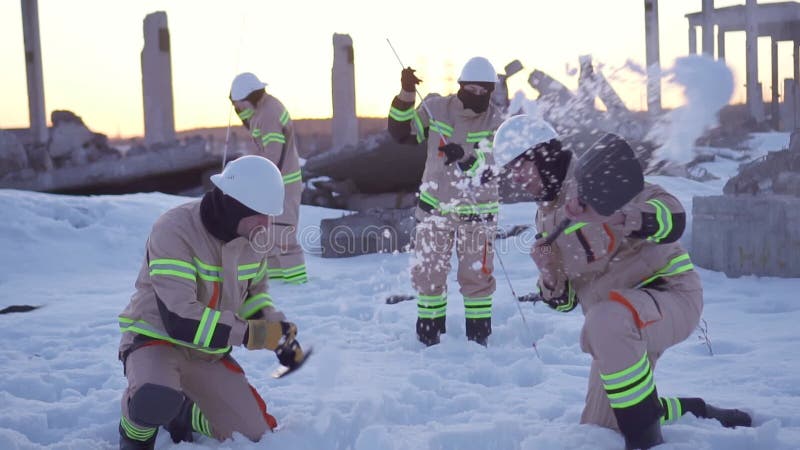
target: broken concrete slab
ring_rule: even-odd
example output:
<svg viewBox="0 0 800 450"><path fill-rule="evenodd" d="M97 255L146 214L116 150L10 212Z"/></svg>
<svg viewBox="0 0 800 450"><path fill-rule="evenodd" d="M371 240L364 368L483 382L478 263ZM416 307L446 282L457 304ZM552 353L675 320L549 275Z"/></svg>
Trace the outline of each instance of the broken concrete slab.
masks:
<svg viewBox="0 0 800 450"><path fill-rule="evenodd" d="M388 253L398 251L406 251L410 249L412 237L416 224L413 214L413 208L398 209L371 210L348 215L335 219L323 219L320 224L321 234L322 258L338 258L356 256L371 253Z"/></svg>
<svg viewBox="0 0 800 450"><path fill-rule="evenodd" d="M786 195L724 195L707 197L695 197L693 201L692 261L700 267L723 272L730 277L749 275L785 277L800 277L800 228L795 224L800 223L800 198Z"/></svg>

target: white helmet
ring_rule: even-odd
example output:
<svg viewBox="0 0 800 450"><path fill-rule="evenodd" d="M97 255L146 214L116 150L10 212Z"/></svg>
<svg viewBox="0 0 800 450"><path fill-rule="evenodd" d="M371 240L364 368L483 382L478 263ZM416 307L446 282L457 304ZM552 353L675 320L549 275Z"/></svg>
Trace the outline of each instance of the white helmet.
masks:
<svg viewBox="0 0 800 450"><path fill-rule="evenodd" d="M485 82L494 83L498 82L497 74L491 63L485 57L473 57L465 64L458 79L458 82Z"/></svg>
<svg viewBox="0 0 800 450"><path fill-rule="evenodd" d="M268 215L279 215L283 212L284 192L284 185L282 176L278 168L269 160L263 157L255 155L246 155L228 163L221 174L211 175L211 182L224 193L232 197L249 208L261 214Z"/></svg>
<svg viewBox="0 0 800 450"><path fill-rule="evenodd" d="M268 85L262 82L253 73L245 72L236 76L233 81L231 86L230 95L231 100L238 101L245 99L252 92L262 89Z"/></svg>
<svg viewBox="0 0 800 450"><path fill-rule="evenodd" d="M498 166L502 167L509 163L529 149L558 137L557 133L550 124L543 120L529 115L522 114L509 118L502 123L496 132L493 143L493 152L495 161Z"/></svg>

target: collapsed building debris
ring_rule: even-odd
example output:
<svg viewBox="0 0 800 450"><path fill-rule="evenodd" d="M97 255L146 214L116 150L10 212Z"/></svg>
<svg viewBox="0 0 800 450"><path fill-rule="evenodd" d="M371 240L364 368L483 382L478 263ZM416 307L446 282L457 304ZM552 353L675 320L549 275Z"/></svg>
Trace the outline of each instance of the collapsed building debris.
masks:
<svg viewBox="0 0 800 450"><path fill-rule="evenodd" d="M789 277L800 277L800 228L796 225L800 219L800 132L796 131L792 134L788 149L769 153L760 159L742 165L738 174L727 182L721 196L695 197L693 203L692 252L693 262L702 267L722 272L731 277L747 275Z"/></svg>

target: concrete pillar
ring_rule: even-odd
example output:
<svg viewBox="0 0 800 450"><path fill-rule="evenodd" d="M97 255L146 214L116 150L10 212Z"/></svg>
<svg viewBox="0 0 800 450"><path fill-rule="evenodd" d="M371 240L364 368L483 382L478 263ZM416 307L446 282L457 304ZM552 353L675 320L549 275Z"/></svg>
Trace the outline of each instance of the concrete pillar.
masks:
<svg viewBox="0 0 800 450"><path fill-rule="evenodd" d="M333 109L332 130L333 147L338 148L349 145L355 146L358 142L358 125L355 106L354 53L352 39L348 34L333 34L334 54L332 72L332 105Z"/></svg>
<svg viewBox="0 0 800 450"><path fill-rule="evenodd" d="M781 131L788 131L790 132L795 130L797 122L795 106L795 91L796 85L794 79L786 78L788 79L784 79L784 92L781 116L782 120L781 123Z"/></svg>
<svg viewBox="0 0 800 450"><path fill-rule="evenodd" d="M171 74L170 41L166 12L158 11L147 15L144 20L144 47L141 53L142 81L144 109L145 144L149 145L172 142L176 140L174 120L173 94L171 82Z"/></svg>
<svg viewBox="0 0 800 450"><path fill-rule="evenodd" d="M725 59L725 30L720 27L717 32L717 59L724 61Z"/></svg>
<svg viewBox="0 0 800 450"><path fill-rule="evenodd" d="M713 17L714 9L714 0L702 0L702 7L703 20L702 31L702 53L713 58L714 56L714 41L713 37L714 25Z"/></svg>
<svg viewBox="0 0 800 450"><path fill-rule="evenodd" d="M797 88L800 83L800 41L793 41L793 81L791 86L792 98L792 115L793 119L790 131L800 129L800 90Z"/></svg>
<svg viewBox="0 0 800 450"><path fill-rule="evenodd" d="M35 143L45 143L48 139L48 134L43 83L43 76L38 13L38 0L21 0L21 6L23 26L23 33L27 79L29 118L31 138Z"/></svg>
<svg viewBox="0 0 800 450"><path fill-rule="evenodd" d="M689 45L688 54L693 55L697 54L697 40L696 31L694 26L690 24L688 32L688 41Z"/></svg>
<svg viewBox="0 0 800 450"><path fill-rule="evenodd" d="M780 124L779 97L779 91L778 54L778 42L773 36L771 39L771 105L770 109L772 118L771 122L774 130L779 130Z"/></svg>
<svg viewBox="0 0 800 450"><path fill-rule="evenodd" d="M746 35L746 81L747 103L750 114L757 122L763 122L763 110L758 105L764 103L759 89L758 70L758 48L757 41L758 37L757 14L757 0L747 0L745 9Z"/></svg>
<svg viewBox="0 0 800 450"><path fill-rule="evenodd" d="M658 10L658 0L644 0L645 18L646 48L646 61L648 74L647 85L647 96L648 112L652 115L657 115L661 113L661 83L660 60L659 37Z"/></svg>

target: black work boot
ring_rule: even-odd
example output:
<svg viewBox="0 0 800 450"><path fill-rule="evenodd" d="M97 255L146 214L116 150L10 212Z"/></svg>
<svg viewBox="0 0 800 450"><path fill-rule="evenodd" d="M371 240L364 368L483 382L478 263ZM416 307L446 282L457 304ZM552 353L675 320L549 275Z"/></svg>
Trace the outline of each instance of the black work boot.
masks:
<svg viewBox="0 0 800 450"><path fill-rule="evenodd" d="M164 426L169 433L171 438L174 443L185 442L193 442L192 411L194 402L186 396L177 415L169 423Z"/></svg>
<svg viewBox="0 0 800 450"><path fill-rule="evenodd" d="M491 324L491 318L484 318L476 319L466 318L466 335L468 340L473 341L485 347L487 344L488 338L492 331Z"/></svg>
<svg viewBox="0 0 800 450"><path fill-rule="evenodd" d="M633 433L628 433L631 435L624 435L625 441L625 446L626 450L645 450L660 444L664 442L661 432L660 420L657 420L644 428L639 432L634 435Z"/></svg>
<svg viewBox="0 0 800 450"><path fill-rule="evenodd" d="M157 435L157 431L150 438L145 441L136 440L128 437L120 423L119 428L120 439L119 444L120 450L154 450L154 445Z"/></svg>
<svg viewBox="0 0 800 450"><path fill-rule="evenodd" d="M716 419L726 428L734 428L738 426L747 427L752 427L752 419L750 415L738 409L730 409L718 408L707 403L705 405L705 417Z"/></svg>
<svg viewBox="0 0 800 450"><path fill-rule="evenodd" d="M445 316L433 319L425 318L418 318L416 324L417 338L418 336L419 341L428 346L439 344L440 340L440 335L446 333Z"/></svg>

